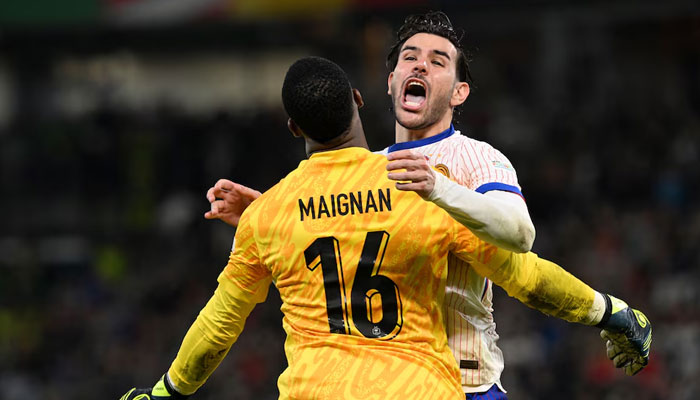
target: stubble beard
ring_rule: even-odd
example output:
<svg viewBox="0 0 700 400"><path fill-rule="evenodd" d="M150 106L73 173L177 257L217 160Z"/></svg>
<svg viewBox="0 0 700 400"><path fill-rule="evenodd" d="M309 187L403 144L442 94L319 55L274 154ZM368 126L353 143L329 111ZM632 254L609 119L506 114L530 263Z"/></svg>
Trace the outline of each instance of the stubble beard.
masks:
<svg viewBox="0 0 700 400"><path fill-rule="evenodd" d="M401 119L398 112L402 111L400 98L396 97L394 100L394 110L393 110L396 122L401 126L409 130L421 130L429 127L439 122L441 118L449 107L449 100L445 101L443 105L436 102L430 103L424 111L424 115L420 118L416 119L411 122ZM425 100L427 103L428 99Z"/></svg>

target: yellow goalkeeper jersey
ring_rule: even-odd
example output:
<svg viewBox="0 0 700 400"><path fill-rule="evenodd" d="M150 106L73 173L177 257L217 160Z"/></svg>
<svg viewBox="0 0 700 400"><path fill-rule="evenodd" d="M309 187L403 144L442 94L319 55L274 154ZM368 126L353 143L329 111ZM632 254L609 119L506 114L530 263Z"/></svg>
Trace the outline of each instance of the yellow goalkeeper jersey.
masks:
<svg viewBox="0 0 700 400"><path fill-rule="evenodd" d="M289 365L279 379L280 399L436 399L463 398L457 364L447 344L442 311L447 271L447 253L452 250L464 257L476 256L483 260L496 249L478 240L470 232L453 221L444 211L413 193L398 191L387 177L385 157L358 147L314 154L252 204L243 214L235 237L233 254L220 279L228 279L261 302L272 279L283 300L283 326L287 334L285 349Z"/></svg>

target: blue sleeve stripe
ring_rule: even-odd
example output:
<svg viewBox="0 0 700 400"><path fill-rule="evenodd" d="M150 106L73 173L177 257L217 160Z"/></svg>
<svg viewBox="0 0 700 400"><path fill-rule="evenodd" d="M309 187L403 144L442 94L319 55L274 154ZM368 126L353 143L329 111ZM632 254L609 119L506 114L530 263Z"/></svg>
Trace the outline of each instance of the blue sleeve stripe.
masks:
<svg viewBox="0 0 700 400"><path fill-rule="evenodd" d="M478 187L475 191L479 193L485 193L489 191L496 190L506 191L514 193L524 198L522 192L515 186L502 183L498 182L487 183L482 185Z"/></svg>

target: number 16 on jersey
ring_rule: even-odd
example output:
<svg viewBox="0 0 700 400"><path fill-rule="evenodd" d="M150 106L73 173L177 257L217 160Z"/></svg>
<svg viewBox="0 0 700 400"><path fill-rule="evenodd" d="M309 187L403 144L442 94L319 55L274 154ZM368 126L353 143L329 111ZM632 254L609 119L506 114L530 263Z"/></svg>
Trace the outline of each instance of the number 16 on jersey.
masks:
<svg viewBox="0 0 700 400"><path fill-rule="evenodd" d="M342 258L340 253L338 240L332 236L317 238L304 252L306 267L314 273L320 263L323 279L330 333L351 334L349 313L351 313L354 326L364 337L390 340L398 335L403 325L402 304L398 286L388 277L380 274L380 270L390 235L384 231L375 231L367 233L348 299L343 272Z"/></svg>

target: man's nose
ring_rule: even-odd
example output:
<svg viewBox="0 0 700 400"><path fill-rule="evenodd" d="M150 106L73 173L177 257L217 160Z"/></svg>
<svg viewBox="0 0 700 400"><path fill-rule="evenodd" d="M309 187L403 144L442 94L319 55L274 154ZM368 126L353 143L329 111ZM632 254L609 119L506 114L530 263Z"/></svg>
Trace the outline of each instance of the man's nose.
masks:
<svg viewBox="0 0 700 400"><path fill-rule="evenodd" d="M424 74L427 72L427 61L423 60L423 61L416 63L413 68L414 72L416 72Z"/></svg>

